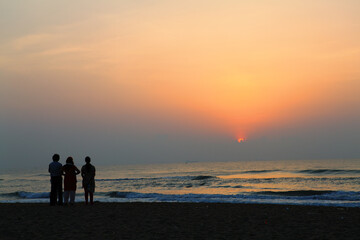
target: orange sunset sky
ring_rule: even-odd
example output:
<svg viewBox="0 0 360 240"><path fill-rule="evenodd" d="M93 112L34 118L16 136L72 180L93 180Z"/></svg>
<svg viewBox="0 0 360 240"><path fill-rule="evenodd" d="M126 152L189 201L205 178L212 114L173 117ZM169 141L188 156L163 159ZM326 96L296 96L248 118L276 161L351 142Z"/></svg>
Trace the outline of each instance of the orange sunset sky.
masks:
<svg viewBox="0 0 360 240"><path fill-rule="evenodd" d="M16 167L24 165L24 158L40 165L55 152L80 158L88 154L105 164L167 162L303 159L359 158L360 152L360 0L319 0L221 1L214 0L200 1L98 1L92 0L66 1L0 1L0 130L1 134L0 167Z"/></svg>

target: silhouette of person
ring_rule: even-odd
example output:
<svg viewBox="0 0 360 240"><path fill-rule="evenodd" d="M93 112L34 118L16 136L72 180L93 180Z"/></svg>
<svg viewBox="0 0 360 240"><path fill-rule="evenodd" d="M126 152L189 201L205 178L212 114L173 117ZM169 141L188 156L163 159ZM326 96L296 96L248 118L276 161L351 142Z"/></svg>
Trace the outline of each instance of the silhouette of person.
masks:
<svg viewBox="0 0 360 240"><path fill-rule="evenodd" d="M84 189L85 199L85 203L88 204L88 197L90 194L90 203L93 204L93 196L95 189L95 177L96 171L95 167L91 164L90 165L91 160L90 157L87 156L85 159L86 164L81 168L81 175L83 179L82 181L82 185Z"/></svg>
<svg viewBox="0 0 360 240"><path fill-rule="evenodd" d="M51 185L50 200L50 204L51 206L55 206L56 204L61 205L63 204L62 193L62 165L63 164L59 163L60 158L59 154L54 154L52 158L53 160L54 161L49 164L48 172L50 173L51 179Z"/></svg>
<svg viewBox="0 0 360 240"><path fill-rule="evenodd" d="M80 173L79 169L74 165L74 162L72 157L68 157L66 161L66 165L62 166L62 170L64 177L64 204L67 204L69 201L69 196L70 198L70 204L73 205L75 200L76 183L77 183L76 175Z"/></svg>

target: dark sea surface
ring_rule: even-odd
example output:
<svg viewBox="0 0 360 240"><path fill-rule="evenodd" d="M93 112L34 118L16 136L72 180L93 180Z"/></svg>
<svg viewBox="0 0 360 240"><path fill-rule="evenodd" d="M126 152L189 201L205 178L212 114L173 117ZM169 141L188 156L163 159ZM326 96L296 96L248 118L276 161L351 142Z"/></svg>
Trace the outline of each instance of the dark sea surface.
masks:
<svg viewBox="0 0 360 240"><path fill-rule="evenodd" d="M216 163L211 162L172 164L161 164L114 166L98 166L94 163L97 169L95 201L106 202L208 202L285 204L360 207L360 160L346 160L296 161L285 161L220 162ZM43 169L33 170L4 172L0 173L0 202L49 202L50 178L45 165ZM81 176L78 174L76 201L83 201L83 190L81 186Z"/></svg>

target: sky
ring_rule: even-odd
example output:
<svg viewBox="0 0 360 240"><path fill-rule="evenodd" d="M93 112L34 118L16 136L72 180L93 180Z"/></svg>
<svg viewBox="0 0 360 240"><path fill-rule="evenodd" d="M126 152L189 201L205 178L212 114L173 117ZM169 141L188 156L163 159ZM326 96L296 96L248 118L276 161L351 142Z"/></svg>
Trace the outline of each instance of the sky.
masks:
<svg viewBox="0 0 360 240"><path fill-rule="evenodd" d="M151 0L76 0L32 0L10 1L0 0L0 168L46 167L54 153L59 153L63 163L67 156L73 156L75 163L82 164L88 154L96 165L217 161L290 160L305 159L360 159L360 1L356 0L260 0L256 1L218 0L185 0L181 1Z"/></svg>

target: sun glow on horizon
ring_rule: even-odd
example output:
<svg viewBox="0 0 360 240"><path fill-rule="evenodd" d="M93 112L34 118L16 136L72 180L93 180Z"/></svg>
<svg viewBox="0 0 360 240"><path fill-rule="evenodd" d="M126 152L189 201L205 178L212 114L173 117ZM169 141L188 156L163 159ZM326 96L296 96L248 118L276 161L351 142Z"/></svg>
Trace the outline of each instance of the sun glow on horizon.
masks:
<svg viewBox="0 0 360 240"><path fill-rule="evenodd" d="M20 3L16 1L2 1L0 11L7 12L0 24L5 31L0 37L0 108L5 122L10 126L4 128L10 137L12 127L26 133L19 127L34 126L34 136L30 136L40 142L52 128L63 128L64 136L77 126L98 137L89 138L90 144L101 138L99 146L108 139L108 151L99 149L106 154L117 151L113 144L118 144L131 151L142 143L150 148L147 153L162 153L162 149L179 150L179 160L187 151L194 153L204 151L196 143L217 147L232 156L246 158L245 151L250 155L273 157L283 153L268 147L283 144L292 144L288 151L294 151L294 155L323 146L326 157L328 142L337 136L346 140L349 146L356 144L359 135L347 129L359 129L360 83L360 29L357 25L360 21L360 0L341 1L331 0L307 1L289 1L281 0L271 3L264 1L199 1L178 1L110 1L102 2L89 0L85 9L81 1L63 3L56 0L42 4ZM314 146L303 148L301 143L307 146L312 141L293 141L300 137L314 139ZM259 144L271 153L252 151ZM328 128L332 130L334 126L343 130L330 131L318 130ZM340 148L338 156L347 151ZM313 138L307 137L307 133L314 134ZM59 9L59 3L67 5Z"/></svg>

